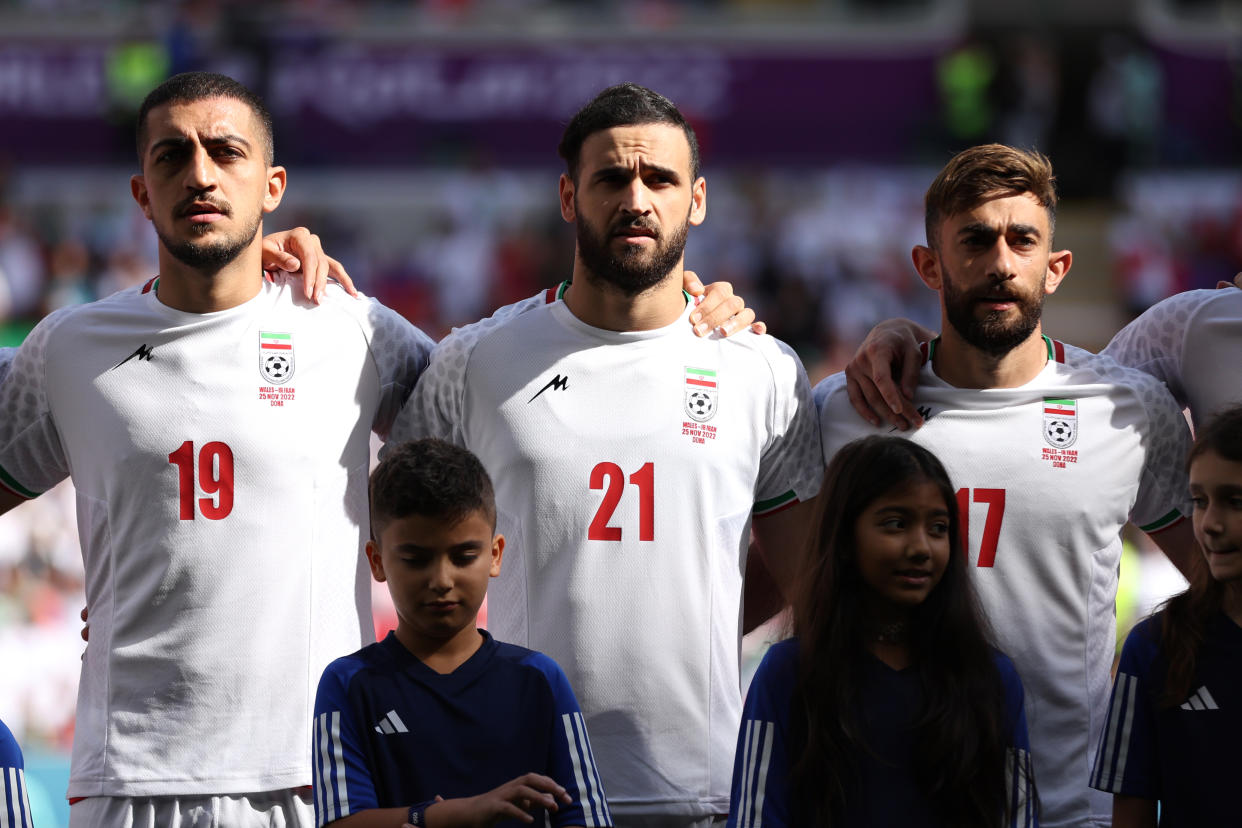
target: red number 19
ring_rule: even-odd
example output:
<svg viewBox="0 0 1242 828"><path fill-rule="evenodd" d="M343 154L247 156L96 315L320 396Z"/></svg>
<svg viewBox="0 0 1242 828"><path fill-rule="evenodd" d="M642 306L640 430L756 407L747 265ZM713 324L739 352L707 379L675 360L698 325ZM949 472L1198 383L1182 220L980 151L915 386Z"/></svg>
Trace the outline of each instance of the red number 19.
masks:
<svg viewBox="0 0 1242 828"><path fill-rule="evenodd" d="M198 455L198 485L208 497L199 498L197 504L204 518L211 520L220 520L229 515L233 507L234 485L234 461L231 449L223 442L214 441L204 444ZM177 467L179 486L179 516L181 520L195 520L195 479L194 470L195 458L193 441L185 441L178 449L168 455L169 462Z"/></svg>

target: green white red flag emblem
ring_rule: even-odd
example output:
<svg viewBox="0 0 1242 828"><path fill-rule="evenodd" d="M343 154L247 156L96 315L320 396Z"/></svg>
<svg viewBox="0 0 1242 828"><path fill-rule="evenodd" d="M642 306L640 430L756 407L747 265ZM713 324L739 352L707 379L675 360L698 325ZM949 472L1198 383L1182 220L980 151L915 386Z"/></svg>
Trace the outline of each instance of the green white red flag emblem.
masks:
<svg viewBox="0 0 1242 828"><path fill-rule="evenodd" d="M1077 401L1072 399L1052 398L1043 398L1043 430L1045 441L1055 448L1067 448L1076 442L1078 425L1077 420Z"/></svg>
<svg viewBox="0 0 1242 828"><path fill-rule="evenodd" d="M715 370L685 366L685 413L692 419L699 422L705 422L714 416L717 406L718 377Z"/></svg>
<svg viewBox="0 0 1242 828"><path fill-rule="evenodd" d="M292 337L291 333L261 331L259 335L260 339L260 373L265 381L275 385L286 384L293 376L295 365Z"/></svg>

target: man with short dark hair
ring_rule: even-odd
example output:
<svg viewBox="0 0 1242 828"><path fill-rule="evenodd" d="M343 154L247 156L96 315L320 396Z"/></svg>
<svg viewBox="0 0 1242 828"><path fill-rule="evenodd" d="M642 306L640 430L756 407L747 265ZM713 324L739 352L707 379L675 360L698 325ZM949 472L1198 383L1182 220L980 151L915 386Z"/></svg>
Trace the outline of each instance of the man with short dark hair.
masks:
<svg viewBox="0 0 1242 828"><path fill-rule="evenodd" d="M780 581L788 582L791 562L804 541L805 504L818 490L822 473L814 411L803 367L789 348L767 336L695 339L685 321L695 308L680 286L688 230L706 218L706 182L698 175L694 135L671 101L638 85L624 84L603 91L570 120L560 151L568 166L559 183L561 214L578 232L572 279L493 318L446 337L394 429L394 437L439 436L474 450L493 477L508 561L489 597L489 622L496 637L545 652L563 666L582 704L603 783L618 824L633 826L709 825L727 813L733 750L740 715L739 674L743 574L751 525Z"/></svg>
<svg viewBox="0 0 1242 828"><path fill-rule="evenodd" d="M1051 166L1041 154L990 144L961 152L940 173L927 192L928 240L913 250L914 265L924 283L941 295L942 335L926 345L913 403L927 423L910 437L937 452L955 482L978 588L1002 649L1013 658L1026 688L1034 770L1042 807L1041 824L1048 826L1107 826L1111 807L1107 797L1087 787L1090 763L1104 714L1115 642L1114 602L1121 545L1118 533L1128 519L1146 530L1176 563L1193 550L1184 473L1179 462L1190 442L1178 405L1160 383L1143 374L1042 335L1042 305L1070 271L1071 253L1053 247L1055 198ZM826 459L849 440L884 429L869 424L851 408L844 374L836 374L816 387Z"/></svg>
<svg viewBox="0 0 1242 828"><path fill-rule="evenodd" d="M230 78L194 72L171 78L150 94L139 121L141 171L131 179L133 197L158 232L160 276L104 300L59 311L41 321L19 350L0 389L0 512L72 475L76 490L92 634L83 661L69 790L73 826L261 825L312 825L307 750L316 680L328 661L372 640L368 578L360 553L366 538L369 435L385 433L429 356L432 342L392 311L331 286L317 308L286 281L264 279L261 221L281 203L286 170L271 164L271 126L260 101Z"/></svg>

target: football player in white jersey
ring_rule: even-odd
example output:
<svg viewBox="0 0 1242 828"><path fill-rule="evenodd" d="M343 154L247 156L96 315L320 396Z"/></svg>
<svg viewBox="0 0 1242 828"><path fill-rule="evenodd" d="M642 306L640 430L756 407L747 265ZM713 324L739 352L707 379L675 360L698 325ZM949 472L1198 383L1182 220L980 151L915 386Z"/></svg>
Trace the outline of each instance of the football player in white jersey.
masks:
<svg viewBox="0 0 1242 828"><path fill-rule="evenodd" d="M271 124L259 99L225 76L194 73L170 79L150 94L139 116L140 173L132 179L133 196L159 235L159 278L101 301L58 311L42 321L15 354L0 393L0 513L73 475L92 629L83 663L69 792L73 826L183 824L193 813L222 825L312 824L307 749L316 678L328 661L373 639L367 574L359 552L366 535L369 434L384 434L429 356L432 342L392 311L329 286L318 308L290 283L263 278L262 216L278 207L286 173L272 162Z"/></svg>
<svg viewBox="0 0 1242 828"><path fill-rule="evenodd" d="M792 350L768 336L694 338L684 323L695 307L681 288L685 234L706 215L706 191L693 132L673 103L648 89L626 83L602 92L570 121L559 148L568 170L560 179L561 216L577 228L573 278L495 318L462 329L444 339L393 432L393 439L434 435L464 445L479 456L496 483L500 530L508 537L507 566L490 594L489 621L496 637L547 652L563 666L580 700L614 817L625 826L709 825L727 813L733 745L740 714L739 669L743 577L751 526L780 582L802 542L806 510L822 478L815 414L805 373Z"/></svg>
<svg viewBox="0 0 1242 828"><path fill-rule="evenodd" d="M1129 519L1146 529L1175 562L1183 562L1193 548L1181 465L1190 436L1177 404L1162 385L1145 374L1042 336L1041 307L1071 269L1071 253L1053 249L1054 194L1051 167L1042 155L989 144L959 153L940 173L925 197L928 245L915 247L912 258L922 281L940 294L943 334L927 346L916 376L912 403L927 423L910 437L938 453L956 484L976 580L1001 648L1012 657L1027 688L1032 754L1042 808L1041 824L1049 826L1107 826L1111 803L1087 786L1090 762L1104 713L1115 639L1113 610L1121 545L1118 532ZM867 423L851 406L845 375L838 373L816 387L826 457L851 439L888 428Z"/></svg>

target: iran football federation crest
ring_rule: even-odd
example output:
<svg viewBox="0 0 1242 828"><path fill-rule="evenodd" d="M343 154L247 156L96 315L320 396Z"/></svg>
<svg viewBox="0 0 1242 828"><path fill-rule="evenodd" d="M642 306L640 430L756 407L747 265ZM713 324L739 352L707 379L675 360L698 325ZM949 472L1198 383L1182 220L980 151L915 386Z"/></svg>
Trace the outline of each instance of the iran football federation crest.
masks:
<svg viewBox="0 0 1242 828"><path fill-rule="evenodd" d="M1043 405L1043 431L1046 442L1055 448L1064 449L1074 444L1077 438L1077 425L1076 400L1065 399L1045 398Z"/></svg>
<svg viewBox="0 0 1242 828"><path fill-rule="evenodd" d="M264 380L274 385L286 384L294 374L295 364L291 333L269 332L260 331L260 373Z"/></svg>
<svg viewBox="0 0 1242 828"><path fill-rule="evenodd" d="M714 370L685 367L685 389L684 406L687 416L698 422L705 422L713 417L717 409L717 375Z"/></svg>

